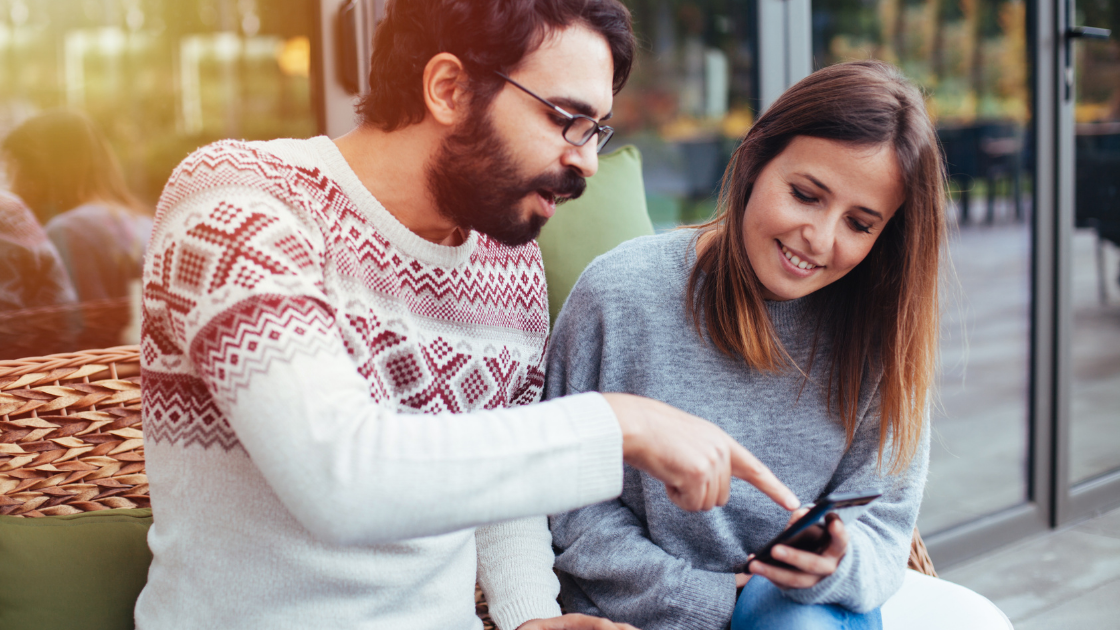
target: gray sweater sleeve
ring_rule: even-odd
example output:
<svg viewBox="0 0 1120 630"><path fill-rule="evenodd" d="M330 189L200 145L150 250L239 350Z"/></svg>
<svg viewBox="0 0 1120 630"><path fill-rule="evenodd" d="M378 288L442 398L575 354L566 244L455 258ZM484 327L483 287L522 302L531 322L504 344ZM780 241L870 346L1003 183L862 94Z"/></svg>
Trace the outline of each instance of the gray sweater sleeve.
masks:
<svg viewBox="0 0 1120 630"><path fill-rule="evenodd" d="M634 512L617 498L549 518L557 553L556 566L564 576L562 598L568 611L596 614L648 630L725 628L729 623L737 599L734 574L696 569L689 561L672 556L649 539L649 533ZM603 316L600 300L584 278L575 288L556 323L549 352L545 398L552 398L589 391L603 391L598 378L603 363ZM626 466L623 486L639 484L637 471Z"/></svg>
<svg viewBox="0 0 1120 630"><path fill-rule="evenodd" d="M878 487L884 494L854 525L848 527L849 547L836 572L811 588L784 590L788 598L803 604L838 604L856 612L868 612L883 605L902 585L917 517L928 466L929 437L928 414L922 434L922 441L908 469L896 476L880 475L878 458L879 408L876 404L865 414L849 449L829 484L828 492L856 492ZM884 453L882 467L885 471L889 466L891 453L888 448Z"/></svg>

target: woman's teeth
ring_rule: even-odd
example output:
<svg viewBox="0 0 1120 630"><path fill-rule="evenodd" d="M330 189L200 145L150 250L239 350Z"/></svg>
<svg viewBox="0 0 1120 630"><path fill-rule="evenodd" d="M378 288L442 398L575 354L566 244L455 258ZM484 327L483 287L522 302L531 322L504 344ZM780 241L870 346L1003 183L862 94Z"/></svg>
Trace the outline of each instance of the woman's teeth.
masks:
<svg viewBox="0 0 1120 630"><path fill-rule="evenodd" d="M793 254L782 244L781 249L786 258L795 266L804 270L810 270L816 268L816 266L800 259L799 257Z"/></svg>

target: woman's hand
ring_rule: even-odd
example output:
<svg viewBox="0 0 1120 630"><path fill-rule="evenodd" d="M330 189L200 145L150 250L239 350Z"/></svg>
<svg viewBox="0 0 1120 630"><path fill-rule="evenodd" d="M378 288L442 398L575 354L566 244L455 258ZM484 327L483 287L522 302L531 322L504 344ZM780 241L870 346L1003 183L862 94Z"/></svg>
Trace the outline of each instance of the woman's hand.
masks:
<svg viewBox="0 0 1120 630"><path fill-rule="evenodd" d="M820 555L783 545L776 545L770 553L775 559L795 567L795 569L788 569L766 564L760 561L751 562L749 568L751 574L763 576L779 587L802 589L812 587L835 571L846 552L849 541L848 535L841 519L832 514L826 516L828 531L831 539L828 547ZM805 507L793 513L787 526L807 512Z"/></svg>
<svg viewBox="0 0 1120 630"><path fill-rule="evenodd" d="M639 630L628 624L612 622L608 619L580 614L567 614L559 617L530 620L520 625L517 630Z"/></svg>

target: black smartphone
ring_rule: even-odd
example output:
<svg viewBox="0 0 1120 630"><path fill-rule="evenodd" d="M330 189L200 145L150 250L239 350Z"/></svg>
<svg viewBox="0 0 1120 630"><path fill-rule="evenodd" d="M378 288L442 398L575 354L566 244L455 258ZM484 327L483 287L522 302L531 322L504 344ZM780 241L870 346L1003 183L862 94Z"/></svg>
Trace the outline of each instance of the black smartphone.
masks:
<svg viewBox="0 0 1120 630"><path fill-rule="evenodd" d="M773 566L793 569L794 567L773 558L771 552L774 546L781 544L818 554L824 551L832 541L827 529L833 518L839 518L846 524L854 522L867 510L871 503L881 496L880 492L833 493L815 504L810 510L755 553L754 557L733 570L737 573L749 573L750 564L757 560Z"/></svg>

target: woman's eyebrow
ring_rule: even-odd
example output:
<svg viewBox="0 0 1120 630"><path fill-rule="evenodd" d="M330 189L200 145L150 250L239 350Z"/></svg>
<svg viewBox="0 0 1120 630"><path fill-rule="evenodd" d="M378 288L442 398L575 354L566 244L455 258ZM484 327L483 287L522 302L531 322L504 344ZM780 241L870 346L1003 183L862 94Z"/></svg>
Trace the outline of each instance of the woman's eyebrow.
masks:
<svg viewBox="0 0 1120 630"><path fill-rule="evenodd" d="M832 193L831 189L819 180L813 176L809 174L805 173L796 173L799 175L811 181L814 185L828 193Z"/></svg>
<svg viewBox="0 0 1120 630"><path fill-rule="evenodd" d="M861 206L857 206L857 209L872 215L877 218L881 220L883 219L883 215L877 211Z"/></svg>

